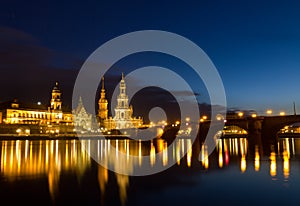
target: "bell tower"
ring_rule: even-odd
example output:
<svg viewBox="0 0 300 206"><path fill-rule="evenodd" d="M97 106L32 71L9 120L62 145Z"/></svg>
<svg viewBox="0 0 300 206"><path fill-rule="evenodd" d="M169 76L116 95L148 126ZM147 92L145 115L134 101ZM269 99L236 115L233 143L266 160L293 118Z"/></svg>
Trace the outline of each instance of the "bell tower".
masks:
<svg viewBox="0 0 300 206"><path fill-rule="evenodd" d="M116 122L116 126L118 129L127 128L131 127L131 110L128 103L128 97L126 93L126 85L124 77L124 75L122 72L122 77L119 88L120 90L120 92L117 98L117 105L115 109L115 115L114 119Z"/></svg>
<svg viewBox="0 0 300 206"><path fill-rule="evenodd" d="M62 105L61 94L62 94L59 88L59 83L57 82L56 81L55 85L52 90L52 97L50 102L50 106L51 110L61 111L62 109Z"/></svg>
<svg viewBox="0 0 300 206"><path fill-rule="evenodd" d="M102 87L100 95L100 98L98 102L99 107L98 114L100 121L100 122L104 122L102 121L108 118L108 102L105 96L104 79L104 77L102 77Z"/></svg>

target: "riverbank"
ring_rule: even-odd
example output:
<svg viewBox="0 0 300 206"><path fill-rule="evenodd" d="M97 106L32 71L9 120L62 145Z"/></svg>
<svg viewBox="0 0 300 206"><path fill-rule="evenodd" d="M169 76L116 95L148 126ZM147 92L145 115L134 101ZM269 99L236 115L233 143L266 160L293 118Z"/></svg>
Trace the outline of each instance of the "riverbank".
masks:
<svg viewBox="0 0 300 206"><path fill-rule="evenodd" d="M121 140L126 139L130 139L130 137L122 135L108 135L90 134L81 135L73 134L62 134L56 135L36 134L26 135L6 134L0 134L0 140L81 140L85 139L89 140L108 139L115 140L119 139Z"/></svg>

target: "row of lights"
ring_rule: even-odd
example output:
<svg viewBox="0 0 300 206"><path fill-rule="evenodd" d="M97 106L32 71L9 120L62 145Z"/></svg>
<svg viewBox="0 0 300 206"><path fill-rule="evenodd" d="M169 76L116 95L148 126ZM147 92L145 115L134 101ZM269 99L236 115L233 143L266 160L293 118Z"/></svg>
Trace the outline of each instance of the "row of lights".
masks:
<svg viewBox="0 0 300 206"><path fill-rule="evenodd" d="M204 121L208 120L208 116L207 115L203 115L200 119L200 122L204 122ZM222 120L224 117L222 115L218 114L216 117L217 120ZM186 117L185 122L186 120L186 126L188 126L190 121L190 117ZM237 114L241 119L244 115L244 113L242 112L238 112ZM266 111L266 114L270 115L274 112L270 109ZM180 123L180 121L176 121L172 126L178 126ZM254 113L252 114L251 115L252 118L256 118L258 114ZM282 116L286 115L286 113L284 112L280 112L279 115ZM164 121L163 120L165 126L166 125L168 124ZM151 122L150 124L152 125L153 123Z"/></svg>
<svg viewBox="0 0 300 206"><path fill-rule="evenodd" d="M266 114L271 115L273 114L273 111L270 109L269 108L266 112ZM287 114L283 111L282 111L280 112L279 113L280 116L284 116Z"/></svg>
<svg viewBox="0 0 300 206"><path fill-rule="evenodd" d="M200 122L203 122L209 118L205 115L200 118ZM242 112L238 112L237 114L241 119L244 115L244 113ZM221 115L217 115L216 118L218 120L222 120L223 118L223 116ZM270 115L274 112L273 111L269 109L269 110L266 111L266 114ZM258 116L256 115L258 114L255 113L251 114L252 119L253 118L255 118ZM279 113L280 116L285 116L286 114L286 113L282 111L282 112Z"/></svg>

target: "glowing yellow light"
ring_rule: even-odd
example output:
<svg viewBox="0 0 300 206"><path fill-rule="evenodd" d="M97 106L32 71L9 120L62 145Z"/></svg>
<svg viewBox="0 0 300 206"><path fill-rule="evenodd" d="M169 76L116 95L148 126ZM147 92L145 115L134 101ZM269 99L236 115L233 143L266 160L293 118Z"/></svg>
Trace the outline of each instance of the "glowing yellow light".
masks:
<svg viewBox="0 0 300 206"><path fill-rule="evenodd" d="M270 109L265 112L270 115L271 114L274 112Z"/></svg>
<svg viewBox="0 0 300 206"><path fill-rule="evenodd" d="M190 138L187 143L187 151L188 149L187 154L187 166L190 167L191 167L192 152L192 146Z"/></svg>
<svg viewBox="0 0 300 206"><path fill-rule="evenodd" d="M160 139L158 139L157 142L157 148L158 148L157 152L159 152L163 151L164 147L164 140Z"/></svg>
<svg viewBox="0 0 300 206"><path fill-rule="evenodd" d="M242 155L241 162L241 171L243 174L246 170L246 159L245 155Z"/></svg>
<svg viewBox="0 0 300 206"><path fill-rule="evenodd" d="M286 180L289 176L290 172L290 166L288 154L285 150L283 153L283 169L284 177Z"/></svg>
<svg viewBox="0 0 300 206"><path fill-rule="evenodd" d="M259 149L257 145L255 147L255 162L254 163L255 171L259 171L260 167L260 158Z"/></svg>
<svg viewBox="0 0 300 206"><path fill-rule="evenodd" d="M169 165L168 164L168 149L167 142L164 143L163 156L163 166Z"/></svg>
<svg viewBox="0 0 300 206"><path fill-rule="evenodd" d="M180 150L181 146L180 148L180 143L178 140L176 143L176 155L177 165L180 165L180 161L181 159L180 154Z"/></svg>
<svg viewBox="0 0 300 206"><path fill-rule="evenodd" d="M207 120L208 117L205 115L202 117L202 119Z"/></svg>
<svg viewBox="0 0 300 206"><path fill-rule="evenodd" d="M163 135L164 131L162 128L157 128L157 137L161 137Z"/></svg>
<svg viewBox="0 0 300 206"><path fill-rule="evenodd" d="M209 163L208 152L207 147L208 146L204 145L202 147L202 156L201 154L202 158L202 166L206 169L210 168L209 167Z"/></svg>
<svg viewBox="0 0 300 206"><path fill-rule="evenodd" d="M186 117L185 121L186 119L186 122L188 122L190 121L190 117Z"/></svg>
<svg viewBox="0 0 300 206"><path fill-rule="evenodd" d="M200 122L204 122L204 119L200 119Z"/></svg>
<svg viewBox="0 0 300 206"><path fill-rule="evenodd" d="M285 112L280 112L279 114L280 116L284 116L285 114Z"/></svg>
<svg viewBox="0 0 300 206"><path fill-rule="evenodd" d="M243 117L244 113L243 112L239 112L238 115L239 117Z"/></svg>
<svg viewBox="0 0 300 206"><path fill-rule="evenodd" d="M219 167L222 168L223 166L223 154L221 148L219 151L219 156L218 161L219 159L218 164L219 162Z"/></svg>
<svg viewBox="0 0 300 206"><path fill-rule="evenodd" d="M139 141L138 150L139 163L140 167L142 163L142 151L141 140Z"/></svg>
<svg viewBox="0 0 300 206"><path fill-rule="evenodd" d="M180 123L180 121L176 121L175 124L179 125Z"/></svg>
<svg viewBox="0 0 300 206"><path fill-rule="evenodd" d="M223 119L224 118L221 114L217 114L216 117L217 120L219 121Z"/></svg>
<svg viewBox="0 0 300 206"><path fill-rule="evenodd" d="M275 152L271 152L270 157L270 174L272 177L276 176L277 172L276 169L277 171L276 164L276 156Z"/></svg>
<svg viewBox="0 0 300 206"><path fill-rule="evenodd" d="M156 154L154 144L153 146L153 142L151 142L150 157L150 164L152 167L155 163Z"/></svg>

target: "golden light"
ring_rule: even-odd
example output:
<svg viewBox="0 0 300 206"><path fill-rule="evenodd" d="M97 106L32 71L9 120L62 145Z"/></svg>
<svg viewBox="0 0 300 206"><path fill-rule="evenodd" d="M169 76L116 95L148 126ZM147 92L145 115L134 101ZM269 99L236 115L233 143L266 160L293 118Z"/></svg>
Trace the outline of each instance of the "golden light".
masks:
<svg viewBox="0 0 300 206"><path fill-rule="evenodd" d="M257 172L260 170L260 158L259 149L257 145L255 147L255 160L254 165L256 173Z"/></svg>
<svg viewBox="0 0 300 206"><path fill-rule="evenodd" d="M176 121L175 124L179 125L180 123L180 121Z"/></svg>
<svg viewBox="0 0 300 206"><path fill-rule="evenodd" d="M221 169L223 166L223 152L222 145L222 141L223 140L219 141L219 156L218 160L219 166Z"/></svg>
<svg viewBox="0 0 300 206"><path fill-rule="evenodd" d="M252 114L251 116L252 118L256 118L257 116L257 114Z"/></svg>
<svg viewBox="0 0 300 206"><path fill-rule="evenodd" d="M202 117L202 119L207 120L208 117L205 115Z"/></svg>
<svg viewBox="0 0 300 206"><path fill-rule="evenodd" d="M163 156L163 166L167 166L168 164L168 147L167 142L164 143Z"/></svg>
<svg viewBox="0 0 300 206"><path fill-rule="evenodd" d="M186 119L186 122L188 122L190 121L190 117L186 117L185 121Z"/></svg>
<svg viewBox="0 0 300 206"><path fill-rule="evenodd" d="M242 173L244 173L246 170L246 166L247 168L246 163L246 159L245 155L242 155L241 160L240 168Z"/></svg>
<svg viewBox="0 0 300 206"><path fill-rule="evenodd" d="M200 122L204 122L204 118L203 120L201 117Z"/></svg>
<svg viewBox="0 0 300 206"><path fill-rule="evenodd" d="M276 156L275 152L271 152L270 157L270 175L273 177L275 177L277 173L276 160Z"/></svg>
<svg viewBox="0 0 300 206"><path fill-rule="evenodd" d="M290 166L288 154L285 150L283 153L283 169L284 177L286 180L289 176L290 172Z"/></svg>
<svg viewBox="0 0 300 206"><path fill-rule="evenodd" d="M192 152L192 145L191 140L188 140L187 145L187 151L188 149L187 154L187 166L190 167L191 167Z"/></svg>
<svg viewBox="0 0 300 206"><path fill-rule="evenodd" d="M270 109L265 112L270 115L271 114L274 112Z"/></svg>
<svg viewBox="0 0 300 206"><path fill-rule="evenodd" d="M152 167L155 163L156 157L156 153L155 148L153 144L153 142L151 142L150 151L150 164Z"/></svg>
<svg viewBox="0 0 300 206"><path fill-rule="evenodd" d="M221 114L217 114L216 117L217 120L219 121L223 119L223 116Z"/></svg>
<svg viewBox="0 0 300 206"><path fill-rule="evenodd" d="M239 117L243 117L244 113L243 112L239 112L238 115Z"/></svg>
<svg viewBox="0 0 300 206"><path fill-rule="evenodd" d="M285 112L280 112L279 114L280 116L284 116L285 114Z"/></svg>

